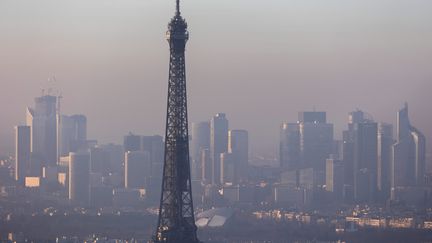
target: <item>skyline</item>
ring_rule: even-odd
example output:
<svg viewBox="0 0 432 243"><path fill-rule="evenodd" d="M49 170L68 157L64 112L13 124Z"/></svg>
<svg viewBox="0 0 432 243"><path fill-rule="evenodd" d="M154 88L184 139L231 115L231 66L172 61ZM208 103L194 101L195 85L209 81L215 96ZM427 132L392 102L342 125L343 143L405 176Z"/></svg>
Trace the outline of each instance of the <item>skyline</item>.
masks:
<svg viewBox="0 0 432 243"><path fill-rule="evenodd" d="M405 101L409 101L411 121L431 139L432 133L432 116L427 112L428 91L432 89L431 77L432 29L426 26L432 19L428 14L432 3L424 1L382 1L378 3L346 1L311 2L291 1L272 1L272 6L258 1L236 1L202 2L184 1L185 19L192 23L192 44L188 49L189 113L191 122L206 120L218 112L226 113L232 129L247 129L250 133L252 150L259 148L277 150L278 130L283 121L294 121L298 111L317 109L327 112L329 121L335 124L335 137L339 138L342 130L346 127L348 113L357 107L371 114L376 120L395 124L397 111ZM118 142L130 131L140 134L163 134L165 105L167 57L166 44L163 40L167 17L173 13L170 1L111 1L77 2L72 3L45 1L24 4L20 1L2 1L0 27L5 36L0 42L0 48L5 58L1 61L0 83L9 90L0 97L0 110L6 114L0 126L0 152L7 143L12 150L13 126L24 123L25 106L30 106L51 75L55 75L63 95L62 109L66 114L82 113L89 118L89 137L105 142ZM104 87L108 84L117 84L111 90ZM317 87L318 92L308 90L313 85ZM354 95L346 97L351 88ZM245 93L241 99L238 93Z"/></svg>

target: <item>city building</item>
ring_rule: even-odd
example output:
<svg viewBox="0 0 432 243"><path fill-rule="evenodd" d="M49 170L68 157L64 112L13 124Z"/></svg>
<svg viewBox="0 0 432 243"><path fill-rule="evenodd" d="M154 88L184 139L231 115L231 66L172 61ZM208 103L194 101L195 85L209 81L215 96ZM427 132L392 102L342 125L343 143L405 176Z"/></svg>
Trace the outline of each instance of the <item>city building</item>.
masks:
<svg viewBox="0 0 432 243"><path fill-rule="evenodd" d="M284 122L281 126L280 131L280 145L279 152L280 162L280 166L285 169L297 169L301 167L300 144L300 128L298 123L288 123Z"/></svg>
<svg viewBox="0 0 432 243"><path fill-rule="evenodd" d="M394 144L393 131L393 125L384 123L378 123L378 149L377 180L378 198L381 201L385 201L390 197L391 185L390 174L391 170L392 154L392 145Z"/></svg>
<svg viewBox="0 0 432 243"><path fill-rule="evenodd" d="M125 152L130 151L140 151L141 149L141 136L132 134L132 133L127 134L129 135L124 136L124 141L123 145L124 149Z"/></svg>
<svg viewBox="0 0 432 243"><path fill-rule="evenodd" d="M150 155L148 152L138 151L129 151L125 153L125 188L134 189L140 189L145 188L146 181L146 177L151 176L151 168Z"/></svg>
<svg viewBox="0 0 432 243"><path fill-rule="evenodd" d="M87 120L86 116L82 115L74 115L70 116L64 115L60 115L57 117L58 121L58 129L57 134L58 138L58 150L59 156L67 156L71 152L78 152L78 150L85 150L87 145Z"/></svg>
<svg viewBox="0 0 432 243"><path fill-rule="evenodd" d="M190 146L191 156L191 175L193 180L196 179L202 180L203 176L201 173L202 169L201 164L201 156L202 150L210 148L210 124L208 121L202 122L192 123L191 148Z"/></svg>
<svg viewBox="0 0 432 243"><path fill-rule="evenodd" d="M212 175L211 184L220 184L221 173L220 168L220 154L228 151L228 121L224 113L218 113L211 119L210 126L210 150L212 165Z"/></svg>
<svg viewBox="0 0 432 243"><path fill-rule="evenodd" d="M397 142L393 145L392 150L391 177L391 186L393 192L398 192L397 187L420 186L424 184L425 170L426 144L425 136L417 129L410 124L408 113L408 104L407 104L397 113ZM398 198L396 195L391 195L392 199Z"/></svg>
<svg viewBox="0 0 432 243"><path fill-rule="evenodd" d="M360 123L355 123L354 126L354 188L354 199L359 202L366 202L375 200L377 191L377 182L378 136L378 128L377 123L370 121Z"/></svg>
<svg viewBox="0 0 432 243"><path fill-rule="evenodd" d="M35 157L38 157L42 160L43 166L56 166L57 162L57 97L48 95L35 98L35 107L33 108L27 107L26 121L27 125L31 127L31 150Z"/></svg>
<svg viewBox="0 0 432 243"><path fill-rule="evenodd" d="M344 168L343 161L334 159L327 159L326 164L326 190L330 192L332 192L336 199L341 199L343 195L344 178Z"/></svg>
<svg viewBox="0 0 432 243"><path fill-rule="evenodd" d="M69 199L73 204L77 205L88 206L90 202L90 153L70 153L69 158Z"/></svg>
<svg viewBox="0 0 432 243"><path fill-rule="evenodd" d="M24 185L25 177L30 174L31 158L31 128L28 126L16 126L15 129L15 179L22 185Z"/></svg>
<svg viewBox="0 0 432 243"><path fill-rule="evenodd" d="M232 155L233 159L234 167L234 183L246 182L248 178L248 173L249 162L248 164L249 156L249 138L247 130L229 130L228 135L228 153Z"/></svg>

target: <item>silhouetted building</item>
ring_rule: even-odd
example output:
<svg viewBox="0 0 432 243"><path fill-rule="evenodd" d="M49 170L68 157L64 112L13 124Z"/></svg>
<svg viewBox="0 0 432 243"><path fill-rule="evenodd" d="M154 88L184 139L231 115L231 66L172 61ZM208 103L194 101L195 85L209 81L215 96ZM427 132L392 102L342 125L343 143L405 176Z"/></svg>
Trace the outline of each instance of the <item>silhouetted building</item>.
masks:
<svg viewBox="0 0 432 243"><path fill-rule="evenodd" d="M326 160L332 152L333 142L333 124L326 123L326 117L325 112L300 112L299 115L300 144L300 152L302 160L302 163L313 168L318 171L325 171L325 166ZM325 178L321 178L324 179L318 183L325 184Z"/></svg>
<svg viewBox="0 0 432 243"><path fill-rule="evenodd" d="M136 189L140 189L145 188L146 181L146 177L151 176L151 167L150 156L148 152L138 151L129 151L125 153L125 188Z"/></svg>
<svg viewBox="0 0 432 243"><path fill-rule="evenodd" d="M62 115L58 117L58 133L57 131L58 138L58 142L59 156L65 156L72 152L78 152L78 150L85 150L87 147L87 118L83 115L74 115L70 116Z"/></svg>
<svg viewBox="0 0 432 243"><path fill-rule="evenodd" d="M15 148L15 180L19 181L24 186L25 176L29 175L31 163L31 128L28 126L15 126L15 143L16 141Z"/></svg>
<svg viewBox="0 0 432 243"><path fill-rule="evenodd" d="M229 183L230 184L235 184L236 182L236 163L235 156L231 153L226 152L220 154L221 177L220 179L221 183L225 184Z"/></svg>
<svg viewBox="0 0 432 243"><path fill-rule="evenodd" d="M69 160L69 199L73 204L87 206L90 202L90 153L70 153Z"/></svg>
<svg viewBox="0 0 432 243"><path fill-rule="evenodd" d="M377 127L377 123L369 121L368 122L358 123L354 123L354 198L356 201L365 202L374 200L377 192L377 162L378 154L377 133L378 135Z"/></svg>
<svg viewBox="0 0 432 243"><path fill-rule="evenodd" d="M153 163L163 163L164 155L164 144L163 137L158 135L154 135L152 136L142 136L141 139L141 151L148 152L150 157L150 162Z"/></svg>
<svg viewBox="0 0 432 243"><path fill-rule="evenodd" d="M301 167L300 143L300 127L298 123L282 123L280 131L280 147L279 151L280 155L280 164L282 168L289 169L297 169Z"/></svg>
<svg viewBox="0 0 432 243"><path fill-rule="evenodd" d="M211 184L221 184L220 177L221 173L220 168L220 154L226 152L228 148L228 121L224 113L218 113L211 119L210 142L210 151L212 163L212 177Z"/></svg>
<svg viewBox="0 0 432 243"><path fill-rule="evenodd" d="M55 166L57 162L57 97L48 95L35 98L35 107L33 108L27 107L27 117L26 121L27 125L31 127L31 145L32 153L40 157L43 162L43 166Z"/></svg>
<svg viewBox="0 0 432 243"><path fill-rule="evenodd" d="M141 136L132 134L132 133L127 134L129 135L124 136L124 141L123 145L124 149L125 152L130 151L137 151L141 150Z"/></svg>
<svg viewBox="0 0 432 243"><path fill-rule="evenodd" d="M327 159L326 164L326 190L333 193L335 197L336 198L341 199L343 195L344 178L344 172L343 161L339 160L331 159Z"/></svg>
<svg viewBox="0 0 432 243"><path fill-rule="evenodd" d="M425 173L425 136L418 130L410 124L408 113L408 105L406 104L398 113L397 118L397 142L393 145L392 150L391 178L391 186L393 191L397 191L396 187L416 186L423 185ZM398 196L392 195L393 200Z"/></svg>
<svg viewBox="0 0 432 243"><path fill-rule="evenodd" d="M110 173L111 171L110 159L108 151L100 147L95 147L90 149L91 165L91 172L97 173L101 173L102 175L106 175Z"/></svg>
<svg viewBox="0 0 432 243"><path fill-rule="evenodd" d="M238 183L247 181L248 177L248 170L249 162L248 164L249 154L249 143L248 132L245 130L229 130L228 135L228 153L232 155L234 168L234 178L233 182Z"/></svg>
<svg viewBox="0 0 432 243"><path fill-rule="evenodd" d="M210 151L209 149L201 149L200 152L201 169L202 169L201 173L202 177L202 181L206 184L207 184L211 183L213 175L213 169Z"/></svg>
<svg viewBox="0 0 432 243"><path fill-rule="evenodd" d="M377 188L379 193L378 197L382 202L389 198L390 194L391 185L390 174L391 170L392 152L392 145L394 144L393 133L393 125L384 123L378 123L378 153L377 176Z"/></svg>
<svg viewBox="0 0 432 243"><path fill-rule="evenodd" d="M196 179L202 180L202 175L201 170L202 172L201 161L201 150L210 148L210 123L207 121L205 122L192 123L192 128L191 149L191 175L193 180Z"/></svg>

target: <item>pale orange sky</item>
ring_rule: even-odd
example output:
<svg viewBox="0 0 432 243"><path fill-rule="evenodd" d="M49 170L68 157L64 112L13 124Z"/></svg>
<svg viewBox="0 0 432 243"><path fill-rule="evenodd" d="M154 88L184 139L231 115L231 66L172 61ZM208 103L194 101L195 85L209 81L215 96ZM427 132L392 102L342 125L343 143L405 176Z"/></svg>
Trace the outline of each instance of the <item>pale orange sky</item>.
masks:
<svg viewBox="0 0 432 243"><path fill-rule="evenodd" d="M337 138L346 126L346 113L358 107L368 112L377 120L395 124L396 113L405 101L409 102L412 123L432 139L432 114L430 109L432 84L432 0L217 0L183 0L182 12L189 24L191 36L187 48L187 67L190 122L209 119L216 112L226 112L232 128L249 129L252 149L277 151L279 125L283 121L295 121L297 111L315 109L327 111L329 121L335 123ZM25 107L33 104L33 98L41 94L40 90L47 87L47 79L54 74L58 80L57 85L64 95L62 110L67 114L80 113L87 115L89 123L89 136L104 142L120 142L123 135L130 131L140 134L163 134L165 116L168 63L168 46L164 38L167 24L174 11L174 0L40 0L36 1L14 0L1 0L0 5L0 83L3 91L0 97L0 152L13 148L13 126L25 122Z"/></svg>

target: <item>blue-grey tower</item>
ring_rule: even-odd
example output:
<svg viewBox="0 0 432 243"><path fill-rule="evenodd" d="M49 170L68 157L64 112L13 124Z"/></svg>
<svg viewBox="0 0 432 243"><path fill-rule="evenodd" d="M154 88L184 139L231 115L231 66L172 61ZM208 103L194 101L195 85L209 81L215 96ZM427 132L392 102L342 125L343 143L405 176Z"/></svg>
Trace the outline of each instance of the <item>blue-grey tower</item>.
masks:
<svg viewBox="0 0 432 243"><path fill-rule="evenodd" d="M185 60L185 46L189 36L187 29L187 24L180 13L180 9L179 0L176 0L176 13L169 23L166 37L170 47L170 57L168 91L164 162L162 188L158 223L156 232L153 239L154 243L198 243L194 214L192 198L189 153L186 85Z"/></svg>

